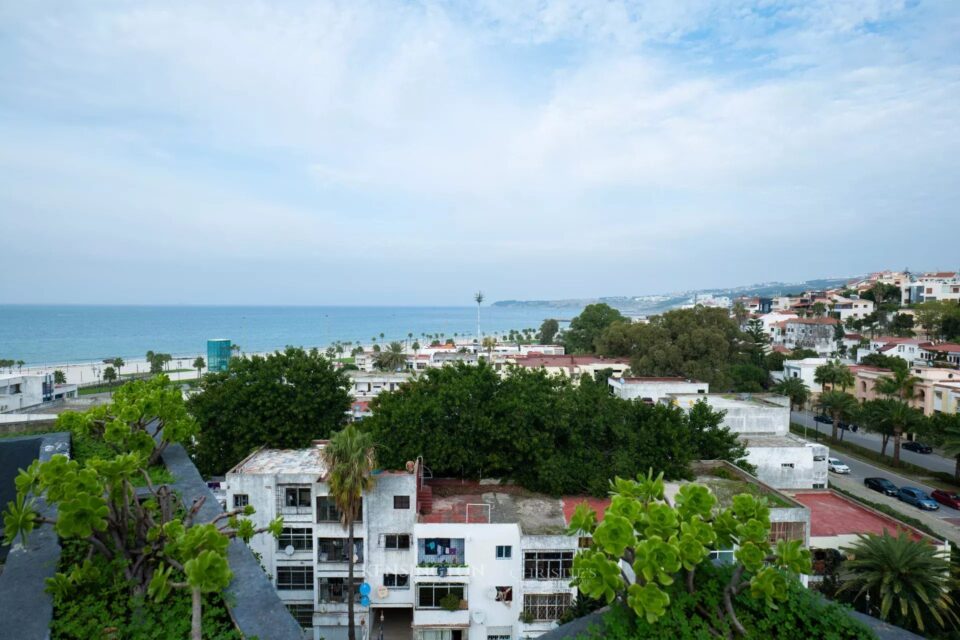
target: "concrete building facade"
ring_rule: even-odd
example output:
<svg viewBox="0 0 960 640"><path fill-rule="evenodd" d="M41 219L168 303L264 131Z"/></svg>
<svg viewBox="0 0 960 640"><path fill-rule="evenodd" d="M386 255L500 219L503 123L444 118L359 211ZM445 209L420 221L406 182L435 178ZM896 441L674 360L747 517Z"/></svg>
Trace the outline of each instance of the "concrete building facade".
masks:
<svg viewBox="0 0 960 640"><path fill-rule="evenodd" d="M608 385L615 396L628 400L639 400L653 404L657 402L671 394L705 394L709 392L709 383L677 377L623 377L619 378L611 377L608 381Z"/></svg>

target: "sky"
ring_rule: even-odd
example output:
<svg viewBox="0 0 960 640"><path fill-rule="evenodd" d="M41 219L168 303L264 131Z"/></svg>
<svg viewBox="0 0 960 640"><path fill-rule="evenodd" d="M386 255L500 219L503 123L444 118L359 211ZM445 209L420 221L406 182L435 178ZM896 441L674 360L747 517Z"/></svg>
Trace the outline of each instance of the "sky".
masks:
<svg viewBox="0 0 960 640"><path fill-rule="evenodd" d="M47 3L0 0L0 264L0 303L255 304L471 304L473 292L481 288L489 299L549 299L641 294L861 274L886 268L959 269L960 5L956 0L654 0L646 2L483 0L461 2L348 0L343 2L69 1Z"/></svg>

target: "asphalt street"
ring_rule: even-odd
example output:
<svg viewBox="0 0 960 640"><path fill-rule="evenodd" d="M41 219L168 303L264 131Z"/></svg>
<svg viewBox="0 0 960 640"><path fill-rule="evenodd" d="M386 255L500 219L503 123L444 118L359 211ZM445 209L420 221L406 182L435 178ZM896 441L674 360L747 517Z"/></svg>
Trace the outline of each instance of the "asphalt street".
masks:
<svg viewBox="0 0 960 640"><path fill-rule="evenodd" d="M955 467L955 461L941 456L936 453L928 454L922 454L906 450L901 448L901 460L934 471L939 471L953 474ZM813 418L814 414L810 412L791 412L791 421L809 430L808 439L815 440L815 432L826 435L832 434L832 425L816 422ZM875 451L880 453L882 440L880 435L861 431L853 433L847 429L843 435L843 441L852 443ZM888 444L886 454L892 455L893 444L891 440Z"/></svg>

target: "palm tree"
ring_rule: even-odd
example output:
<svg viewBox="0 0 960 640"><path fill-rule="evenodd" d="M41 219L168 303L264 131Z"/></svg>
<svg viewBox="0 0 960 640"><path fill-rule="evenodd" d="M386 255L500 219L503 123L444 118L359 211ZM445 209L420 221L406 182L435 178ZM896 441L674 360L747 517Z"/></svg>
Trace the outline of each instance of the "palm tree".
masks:
<svg viewBox="0 0 960 640"><path fill-rule="evenodd" d="M418 341L414 341L412 345L412 348L414 352L415 357L416 356L421 348L421 346L419 342Z"/></svg>
<svg viewBox="0 0 960 640"><path fill-rule="evenodd" d="M474 299L477 305L477 340L480 340L481 334L480 315L480 311L481 305L484 299L484 295L482 291L477 291L474 296Z"/></svg>
<svg viewBox="0 0 960 640"><path fill-rule="evenodd" d="M849 420L851 416L855 413L858 407L856 399L851 395L843 391L830 390L821 394L819 398L818 403L822 411L830 415L832 419L832 438L837 439L839 424L840 420Z"/></svg>
<svg viewBox="0 0 960 640"><path fill-rule="evenodd" d="M18 373L22 372L22 368L26 361L22 360L18 360L17 359L16 364L18 368Z"/></svg>
<svg viewBox="0 0 960 640"><path fill-rule="evenodd" d="M817 367L814 373L814 381L824 387L829 384L831 389L839 387L843 390L854 385L855 381L853 374L847 366L836 360Z"/></svg>
<svg viewBox="0 0 960 640"><path fill-rule="evenodd" d="M118 377L121 377L121 373L122 367L126 364L122 357L114 357L112 363L116 370Z"/></svg>
<svg viewBox="0 0 960 640"><path fill-rule="evenodd" d="M855 419L859 427L863 430L881 435L881 456L886 456L886 449L890 439L894 434L894 428L890 420L891 410L889 404L894 401L887 399L874 399L861 404L856 414Z"/></svg>
<svg viewBox="0 0 960 640"><path fill-rule="evenodd" d="M905 433L911 433L923 427L926 419L921 412L902 401L893 401L888 404L886 420L888 420L893 433L894 446L893 465L899 467L900 459L900 449L902 438Z"/></svg>
<svg viewBox="0 0 960 640"><path fill-rule="evenodd" d="M193 362L193 368L197 369L197 379L200 379L202 369L206 366L206 362L202 356L198 356Z"/></svg>
<svg viewBox="0 0 960 640"><path fill-rule="evenodd" d="M328 485L330 498L334 501L341 515L341 522L348 532L348 640L356 640L354 616L354 564L353 560L355 535L354 525L362 507L363 493L371 491L374 485L373 471L376 465L374 444L370 435L361 431L353 424L349 424L342 430L332 436L329 442L322 450L322 458L327 471L324 480Z"/></svg>
<svg viewBox="0 0 960 640"><path fill-rule="evenodd" d="M954 475L955 479L960 480L960 414L937 413L932 419L930 434L932 440L942 447L945 453L955 458L955 470Z"/></svg>
<svg viewBox="0 0 960 640"><path fill-rule="evenodd" d="M103 371L103 377L104 381L111 384L117 380L117 374L116 369L112 366L107 366Z"/></svg>
<svg viewBox="0 0 960 640"><path fill-rule="evenodd" d="M892 375L882 377L877 380L875 387L878 392L889 397L898 397L904 401L912 400L916 394L915 390L917 385L921 382L920 378L915 376L910 373L909 369L903 367L892 370Z"/></svg>
<svg viewBox="0 0 960 640"><path fill-rule="evenodd" d="M375 358L374 364L379 369L383 371L393 371L403 368L406 363L406 355L404 351L403 345L399 342L394 341L389 344L386 349L381 350Z"/></svg>
<svg viewBox="0 0 960 640"><path fill-rule="evenodd" d="M809 399L811 393L803 380L799 378L785 378L774 386L774 391L790 398L791 410L795 405L799 411L803 406Z"/></svg>
<svg viewBox="0 0 960 640"><path fill-rule="evenodd" d="M868 602L879 603L879 618L898 624L913 622L920 631L925 631L924 620L930 615L942 627L957 621L950 592L955 583L950 574L950 563L936 547L924 541L913 541L905 531L895 537L884 531L883 535L860 535L857 543L841 550L852 557L842 565L849 574L838 592L855 591L854 602L866 597Z"/></svg>
<svg viewBox="0 0 960 640"><path fill-rule="evenodd" d="M483 338L482 343L482 348L487 351L488 359L492 358L491 357L493 348L496 346L496 338L489 336Z"/></svg>

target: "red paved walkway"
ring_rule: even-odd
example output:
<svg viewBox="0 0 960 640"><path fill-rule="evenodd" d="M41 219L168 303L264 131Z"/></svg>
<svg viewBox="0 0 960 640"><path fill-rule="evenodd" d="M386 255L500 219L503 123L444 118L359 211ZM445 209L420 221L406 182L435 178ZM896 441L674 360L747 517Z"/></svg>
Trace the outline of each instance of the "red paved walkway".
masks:
<svg viewBox="0 0 960 640"><path fill-rule="evenodd" d="M886 531L895 536L899 530L907 530L916 541L924 538L917 531L891 518L862 507L851 501L831 492L793 493L795 499L810 509L811 515L811 537L822 537L866 533L881 534Z"/></svg>

